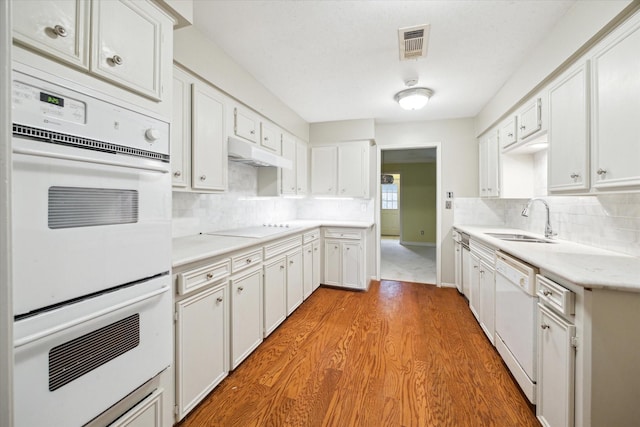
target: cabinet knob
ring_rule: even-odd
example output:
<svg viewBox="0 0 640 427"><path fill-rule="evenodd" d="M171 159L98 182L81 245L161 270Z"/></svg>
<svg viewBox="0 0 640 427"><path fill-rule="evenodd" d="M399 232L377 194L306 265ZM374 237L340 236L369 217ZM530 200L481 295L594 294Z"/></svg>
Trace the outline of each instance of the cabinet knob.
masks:
<svg viewBox="0 0 640 427"><path fill-rule="evenodd" d="M239 287L238 288L238 292L242 292L244 289L245 288L241 286Z"/></svg>
<svg viewBox="0 0 640 427"><path fill-rule="evenodd" d="M597 174L601 176L607 173L607 170L602 168L600 168L597 170Z"/></svg>
<svg viewBox="0 0 640 427"><path fill-rule="evenodd" d="M330 187L329 189L328 187L328 192L331 192L332 191L332 187Z"/></svg>
<svg viewBox="0 0 640 427"><path fill-rule="evenodd" d="M543 295L547 297L552 295L552 292L548 290L547 291L546 289L542 291Z"/></svg>
<svg viewBox="0 0 640 427"><path fill-rule="evenodd" d="M487 188L487 191L491 191L492 189L491 188Z"/></svg>
<svg viewBox="0 0 640 427"><path fill-rule="evenodd" d="M202 175L201 177L200 175L200 180L203 181L207 180L206 179L206 175Z"/></svg>
<svg viewBox="0 0 640 427"><path fill-rule="evenodd" d="M341 191L342 193L346 193L344 192L347 190L343 189Z"/></svg>
<svg viewBox="0 0 640 427"><path fill-rule="evenodd" d="M207 279L211 279L213 278L213 274L211 273L207 273L206 276Z"/></svg>
<svg viewBox="0 0 640 427"><path fill-rule="evenodd" d="M255 130L251 130L250 133L252 135L256 134L255 133Z"/></svg>
<svg viewBox="0 0 640 427"><path fill-rule="evenodd" d="M526 126L522 125L518 128L521 130L525 130L526 128Z"/></svg>
<svg viewBox="0 0 640 427"><path fill-rule="evenodd" d="M507 136L509 137L513 137L513 133L508 133Z"/></svg>
<svg viewBox="0 0 640 427"><path fill-rule="evenodd" d="M118 66L123 65L124 61L122 57L118 55L114 55L110 58L110 62L114 65Z"/></svg>
<svg viewBox="0 0 640 427"><path fill-rule="evenodd" d="M67 32L66 28L60 25L56 25L53 27L53 31L56 36L63 37L63 38L68 36L68 32Z"/></svg>
<svg viewBox="0 0 640 427"><path fill-rule="evenodd" d="M314 251L317 251L318 249L319 248L314 248Z"/></svg>
<svg viewBox="0 0 640 427"><path fill-rule="evenodd" d="M222 297L218 297L216 300L217 303L221 303L223 300L223 298Z"/></svg>
<svg viewBox="0 0 640 427"><path fill-rule="evenodd" d="M301 191L301 187L298 187L298 191Z"/></svg>
<svg viewBox="0 0 640 427"><path fill-rule="evenodd" d="M291 190L294 191L295 189L295 187L291 187Z"/></svg>
<svg viewBox="0 0 640 427"><path fill-rule="evenodd" d="M347 249L348 252L350 249L350 247L345 248Z"/></svg>
<svg viewBox="0 0 640 427"><path fill-rule="evenodd" d="M280 265L280 268L281 270L285 268L285 266L284 265Z"/></svg>
<svg viewBox="0 0 640 427"><path fill-rule="evenodd" d="M264 137L265 142L266 141L269 141L269 138L268 137Z"/></svg>
<svg viewBox="0 0 640 427"><path fill-rule="evenodd" d="M246 258L246 263L248 264L252 262L252 259L248 258L247 260Z"/></svg>
<svg viewBox="0 0 640 427"><path fill-rule="evenodd" d="M174 174L175 177L180 177L181 175L181 171L175 171Z"/></svg>
<svg viewBox="0 0 640 427"><path fill-rule="evenodd" d="M550 327L549 325L545 324L541 324L541 328L544 330L545 329L549 329Z"/></svg>
<svg viewBox="0 0 640 427"><path fill-rule="evenodd" d="M293 265L294 263L293 259L292 261L291 259L289 262L290 265Z"/></svg>
<svg viewBox="0 0 640 427"><path fill-rule="evenodd" d="M308 253L311 253L313 251L309 250L308 249Z"/></svg>
<svg viewBox="0 0 640 427"><path fill-rule="evenodd" d="M580 175L576 173L571 173L570 177L573 179L579 178Z"/></svg>

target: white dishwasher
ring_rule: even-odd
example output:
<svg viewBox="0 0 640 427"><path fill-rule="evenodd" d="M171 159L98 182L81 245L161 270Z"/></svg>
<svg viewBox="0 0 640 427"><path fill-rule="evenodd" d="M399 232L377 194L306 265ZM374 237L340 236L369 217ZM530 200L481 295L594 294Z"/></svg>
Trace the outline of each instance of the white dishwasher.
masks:
<svg viewBox="0 0 640 427"><path fill-rule="evenodd" d="M537 300L535 285L535 277L538 272L536 268L525 263L502 252L498 251L496 255L496 295L495 308L496 322L495 326L496 334L496 347L512 374L531 403L536 404L536 388L537 312L536 308Z"/></svg>

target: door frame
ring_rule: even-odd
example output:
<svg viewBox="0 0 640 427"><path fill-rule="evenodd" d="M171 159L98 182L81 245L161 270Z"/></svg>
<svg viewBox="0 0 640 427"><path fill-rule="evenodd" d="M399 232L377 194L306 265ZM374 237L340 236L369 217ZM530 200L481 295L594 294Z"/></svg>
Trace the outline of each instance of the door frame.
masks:
<svg viewBox="0 0 640 427"><path fill-rule="evenodd" d="M442 232L441 228L442 216L442 187L441 166L442 162L441 155L441 142L415 142L413 143L381 145L377 145L377 158L376 175L378 182L382 172L382 152L386 151L416 149L431 148L436 148L436 286L442 287L441 276L441 249ZM376 233L376 280L380 280L381 270L381 252L380 248L381 244L381 187L378 183L376 189L375 217Z"/></svg>

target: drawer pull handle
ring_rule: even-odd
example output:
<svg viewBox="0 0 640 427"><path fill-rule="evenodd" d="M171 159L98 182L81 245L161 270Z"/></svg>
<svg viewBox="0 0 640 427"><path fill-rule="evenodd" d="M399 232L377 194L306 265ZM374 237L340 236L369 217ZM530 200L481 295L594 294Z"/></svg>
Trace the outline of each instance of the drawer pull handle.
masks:
<svg viewBox="0 0 640 427"><path fill-rule="evenodd" d="M286 267L284 265L280 265L280 269L284 269Z"/></svg>
<svg viewBox="0 0 640 427"><path fill-rule="evenodd" d="M242 292L244 289L245 288L241 286L239 287L238 288L238 292Z"/></svg>
<svg viewBox="0 0 640 427"><path fill-rule="evenodd" d="M545 290L542 291L543 295L546 297L548 297L552 295L553 293L550 291L545 289Z"/></svg>
<svg viewBox="0 0 640 427"><path fill-rule="evenodd" d="M66 28L60 25L56 25L53 27L53 31L56 36L63 37L63 38L68 36L68 32L67 32Z"/></svg>
<svg viewBox="0 0 640 427"><path fill-rule="evenodd" d="M246 263L249 264L253 261L249 258L250 259L246 259Z"/></svg>
<svg viewBox="0 0 640 427"><path fill-rule="evenodd" d="M213 274L211 273L207 273L206 276L207 279L211 279L213 278Z"/></svg>
<svg viewBox="0 0 640 427"><path fill-rule="evenodd" d="M549 329L550 327L549 325L545 324L541 324L541 328L544 330L545 329Z"/></svg>
<svg viewBox="0 0 640 427"><path fill-rule="evenodd" d="M223 298L222 297L218 297L216 300L217 303L221 303L223 300Z"/></svg>
<svg viewBox="0 0 640 427"><path fill-rule="evenodd" d="M114 56L110 58L110 60L114 65L119 66L123 65L124 61L122 57L118 55L114 55Z"/></svg>
<svg viewBox="0 0 640 427"><path fill-rule="evenodd" d="M602 168L599 168L596 173L599 175L603 175L607 173L607 170Z"/></svg>
<svg viewBox="0 0 640 427"><path fill-rule="evenodd" d="M175 177L180 177L181 175L181 171L175 171L174 174Z"/></svg>
<svg viewBox="0 0 640 427"><path fill-rule="evenodd" d="M571 173L570 177L573 179L579 178L580 175L576 173Z"/></svg>

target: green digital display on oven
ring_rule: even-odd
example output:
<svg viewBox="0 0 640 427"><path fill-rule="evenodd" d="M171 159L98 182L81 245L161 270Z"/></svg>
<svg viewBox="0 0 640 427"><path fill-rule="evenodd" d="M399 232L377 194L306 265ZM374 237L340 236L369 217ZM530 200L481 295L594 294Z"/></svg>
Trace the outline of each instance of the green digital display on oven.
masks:
<svg viewBox="0 0 640 427"><path fill-rule="evenodd" d="M63 98L49 94L42 92L40 92L40 101L50 104L55 105L60 107L64 107L64 98Z"/></svg>

